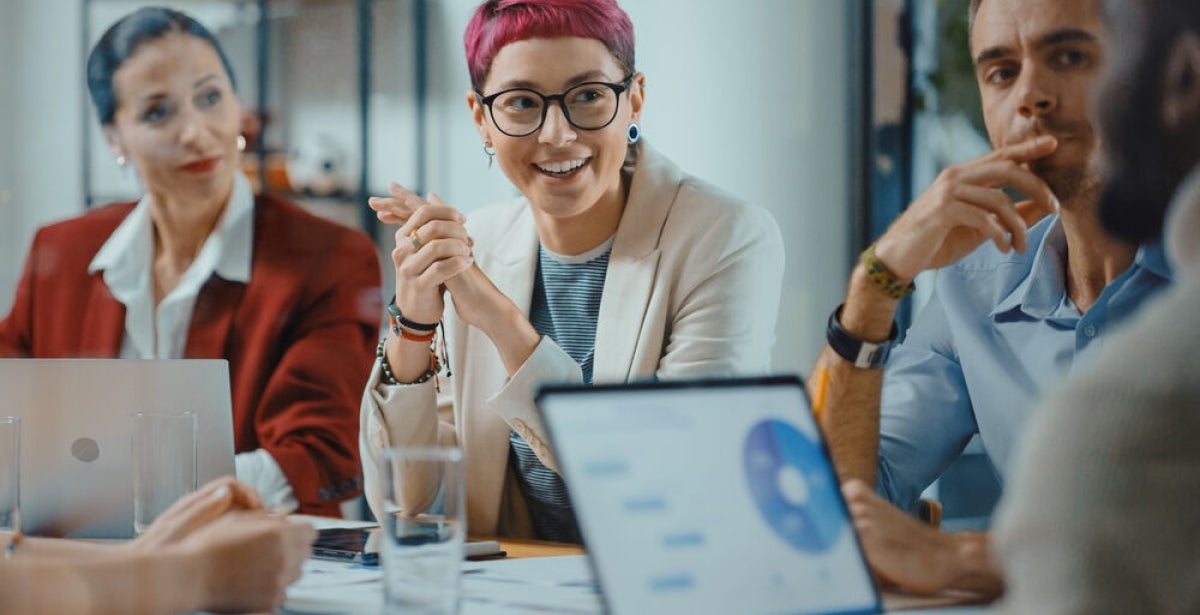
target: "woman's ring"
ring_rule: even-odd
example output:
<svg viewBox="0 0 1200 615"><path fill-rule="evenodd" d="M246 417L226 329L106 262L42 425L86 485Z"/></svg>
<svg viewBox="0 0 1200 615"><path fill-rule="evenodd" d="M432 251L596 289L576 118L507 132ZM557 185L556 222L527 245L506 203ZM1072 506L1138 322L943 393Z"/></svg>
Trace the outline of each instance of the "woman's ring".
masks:
<svg viewBox="0 0 1200 615"><path fill-rule="evenodd" d="M410 236L411 242L414 250L419 250L422 244L419 238L417 230L413 230Z"/></svg>

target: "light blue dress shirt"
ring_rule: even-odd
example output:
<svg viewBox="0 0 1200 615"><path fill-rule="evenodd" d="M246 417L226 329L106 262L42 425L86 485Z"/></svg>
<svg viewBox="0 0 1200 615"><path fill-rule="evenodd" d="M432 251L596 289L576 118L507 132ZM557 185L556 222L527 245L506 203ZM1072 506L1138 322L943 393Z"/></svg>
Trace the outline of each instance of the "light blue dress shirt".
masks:
<svg viewBox="0 0 1200 615"><path fill-rule="evenodd" d="M1002 254L989 242L955 264L939 270L933 295L893 354L886 369L881 402L881 433L877 480L878 492L905 510L911 510L922 492L956 459L976 432L1002 484L1025 425L1038 400L1074 370L1094 358L1115 326L1170 283L1170 271L1160 242L1139 247L1133 264L1107 286L1085 315L1066 296L1066 238L1058 216L1050 216L1030 229L1027 253Z"/></svg>

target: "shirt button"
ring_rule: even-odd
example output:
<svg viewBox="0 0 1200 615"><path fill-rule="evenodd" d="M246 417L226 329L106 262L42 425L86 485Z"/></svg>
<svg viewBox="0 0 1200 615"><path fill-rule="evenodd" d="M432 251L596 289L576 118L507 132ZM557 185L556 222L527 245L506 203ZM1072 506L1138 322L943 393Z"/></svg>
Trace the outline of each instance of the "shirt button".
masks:
<svg viewBox="0 0 1200 615"><path fill-rule="evenodd" d="M1084 327L1083 333L1086 337L1090 338L1094 338L1097 332L1095 325L1088 325Z"/></svg>

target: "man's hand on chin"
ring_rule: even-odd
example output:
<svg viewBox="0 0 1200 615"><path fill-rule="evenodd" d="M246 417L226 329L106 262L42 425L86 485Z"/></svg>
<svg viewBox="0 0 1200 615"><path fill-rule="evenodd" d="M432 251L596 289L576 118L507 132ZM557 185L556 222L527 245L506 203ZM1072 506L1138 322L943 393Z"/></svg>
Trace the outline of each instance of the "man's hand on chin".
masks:
<svg viewBox="0 0 1200 615"><path fill-rule="evenodd" d="M988 556L986 533L944 533L911 517L876 494L873 488L854 478L846 482L842 488L850 514L871 569L883 583L910 593L929 595L948 589L957 589L977 592L987 596L998 596L1004 589L1000 573Z"/></svg>

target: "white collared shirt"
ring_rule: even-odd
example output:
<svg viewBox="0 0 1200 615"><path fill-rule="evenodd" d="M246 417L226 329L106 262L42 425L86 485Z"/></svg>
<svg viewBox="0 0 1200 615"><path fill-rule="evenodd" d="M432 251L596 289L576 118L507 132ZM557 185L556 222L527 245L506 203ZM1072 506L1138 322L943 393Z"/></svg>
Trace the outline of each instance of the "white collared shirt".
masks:
<svg viewBox="0 0 1200 615"><path fill-rule="evenodd" d="M152 268L154 257L154 230L148 196L142 199L102 246L89 265L89 273L103 271L103 279L113 296L126 307L125 331L119 355L121 359L183 359L194 308L201 288L214 274L231 282L249 283L253 253L254 196L248 182L241 174L235 174L233 190L217 224L176 286L155 307ZM297 509L294 493L278 465L267 451L259 449L237 455L235 460L237 477L257 488L268 508Z"/></svg>

